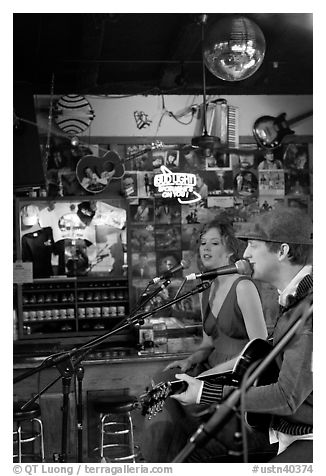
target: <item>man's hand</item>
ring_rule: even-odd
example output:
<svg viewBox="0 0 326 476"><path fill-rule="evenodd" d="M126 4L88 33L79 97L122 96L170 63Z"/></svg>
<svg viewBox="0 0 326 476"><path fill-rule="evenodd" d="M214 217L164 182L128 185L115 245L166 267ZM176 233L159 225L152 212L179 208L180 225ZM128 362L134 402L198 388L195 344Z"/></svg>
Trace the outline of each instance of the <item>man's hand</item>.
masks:
<svg viewBox="0 0 326 476"><path fill-rule="evenodd" d="M237 360L237 358L234 358L230 360L217 365L208 370L205 371L196 376L198 377L197 378L205 377L207 376L225 373L225 372L232 371Z"/></svg>
<svg viewBox="0 0 326 476"><path fill-rule="evenodd" d="M186 382L187 382L188 386L185 392L180 394L172 395L169 397L178 400L182 404L187 405L196 403L198 394L202 387L203 383L197 379L190 376L186 374L176 374L175 377Z"/></svg>

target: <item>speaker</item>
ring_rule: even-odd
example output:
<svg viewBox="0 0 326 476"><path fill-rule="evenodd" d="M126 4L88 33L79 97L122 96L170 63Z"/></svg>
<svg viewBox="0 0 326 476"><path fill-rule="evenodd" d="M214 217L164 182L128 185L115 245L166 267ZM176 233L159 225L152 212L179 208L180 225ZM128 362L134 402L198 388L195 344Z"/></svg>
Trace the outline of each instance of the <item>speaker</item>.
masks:
<svg viewBox="0 0 326 476"><path fill-rule="evenodd" d="M14 121L13 128L13 182L14 188L23 188L44 186L45 182L38 132L34 107L34 102L32 86L26 83L14 83L13 90Z"/></svg>

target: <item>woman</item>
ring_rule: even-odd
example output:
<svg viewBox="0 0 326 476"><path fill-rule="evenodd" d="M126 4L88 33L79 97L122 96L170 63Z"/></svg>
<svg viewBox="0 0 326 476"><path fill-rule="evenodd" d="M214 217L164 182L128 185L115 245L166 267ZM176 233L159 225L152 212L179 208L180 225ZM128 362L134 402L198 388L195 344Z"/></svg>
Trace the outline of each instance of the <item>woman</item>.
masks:
<svg viewBox="0 0 326 476"><path fill-rule="evenodd" d="M175 361L169 364L166 369L180 368L182 372L186 372L196 365L198 370L211 369L239 354L248 341L259 337L264 339L268 336L263 313L262 306L258 291L253 281L247 276L240 276L236 274L217 276L207 291L199 295L201 303L201 310L203 322L203 340L197 351L186 359ZM203 267L206 271L224 266L239 260L239 241L234 237L232 224L225 222L214 221L204 227L200 235L199 252L199 257Z"/></svg>
<svg viewBox="0 0 326 476"><path fill-rule="evenodd" d="M200 295L202 317L203 321L203 339L198 349L186 359L174 361L165 368L160 380L174 380L175 369L178 368L177 373L187 372L194 376L203 375L228 370L232 367L231 362L225 363L239 354L249 340L268 337L260 298L256 286L250 277L233 274L217 276L212 283L210 288ZM188 438L201 422L192 415L197 406L182 407L178 402L168 398L162 412L153 418L150 423L146 423L143 435L142 450L145 461L152 462L163 462L172 461L185 444ZM206 270L222 267L238 260L241 254L240 249L240 242L235 238L232 225L226 218L212 222L204 226L200 236L199 250L199 257L202 267Z"/></svg>

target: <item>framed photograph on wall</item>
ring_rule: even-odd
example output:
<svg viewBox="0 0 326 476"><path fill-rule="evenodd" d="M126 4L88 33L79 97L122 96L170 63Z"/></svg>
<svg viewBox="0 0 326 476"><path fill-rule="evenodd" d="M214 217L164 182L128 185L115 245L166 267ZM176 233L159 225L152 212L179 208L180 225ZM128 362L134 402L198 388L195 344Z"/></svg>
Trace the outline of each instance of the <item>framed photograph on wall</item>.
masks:
<svg viewBox="0 0 326 476"><path fill-rule="evenodd" d="M137 224L131 226L130 231L130 244L132 252L149 251L154 251L155 249L154 229L153 225L142 226Z"/></svg>
<svg viewBox="0 0 326 476"><path fill-rule="evenodd" d="M140 198L136 204L130 204L130 218L131 222L138 223L152 223L154 220L154 201L151 199Z"/></svg>

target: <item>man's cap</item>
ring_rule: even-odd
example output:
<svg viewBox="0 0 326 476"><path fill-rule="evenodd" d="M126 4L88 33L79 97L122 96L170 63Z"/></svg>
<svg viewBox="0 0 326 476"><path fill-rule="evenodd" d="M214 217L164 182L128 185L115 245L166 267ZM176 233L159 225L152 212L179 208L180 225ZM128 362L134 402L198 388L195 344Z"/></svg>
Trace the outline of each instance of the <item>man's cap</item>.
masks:
<svg viewBox="0 0 326 476"><path fill-rule="evenodd" d="M92 206L92 203L88 201L84 201L80 203L79 203L77 208L78 208L77 214L80 219L84 224L89 225L91 221L95 214L96 208L97 207Z"/></svg>
<svg viewBox="0 0 326 476"><path fill-rule="evenodd" d="M291 208L280 207L278 209L264 212L254 218L252 222L247 223L248 227L246 230L237 232L235 237L244 239L293 244L302 244L313 245L312 233L313 229L312 221L308 214L295 207Z"/></svg>

